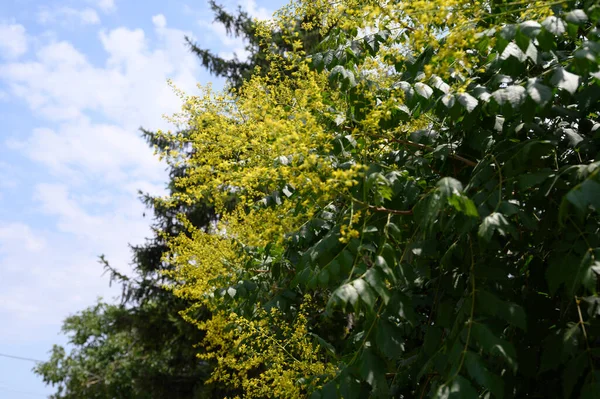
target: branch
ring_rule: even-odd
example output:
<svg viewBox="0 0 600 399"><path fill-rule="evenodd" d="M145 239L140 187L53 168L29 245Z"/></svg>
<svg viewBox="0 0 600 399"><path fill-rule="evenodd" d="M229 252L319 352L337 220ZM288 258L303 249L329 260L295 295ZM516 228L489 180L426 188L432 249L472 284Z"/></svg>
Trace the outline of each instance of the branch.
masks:
<svg viewBox="0 0 600 399"><path fill-rule="evenodd" d="M413 210L399 210L391 209L383 207L379 207L371 205L367 205L369 209L371 209L377 212L383 212L392 214L403 215L411 215L413 214Z"/></svg>
<svg viewBox="0 0 600 399"><path fill-rule="evenodd" d="M352 201L353 201L367 207L369 209L373 210L377 212L381 212L400 215L411 215L413 214L413 210L399 210L391 209L383 207L371 205L367 203L351 197Z"/></svg>
<svg viewBox="0 0 600 399"><path fill-rule="evenodd" d="M430 151L434 151L434 148L430 146L410 141L406 140L390 138L388 138L392 141L401 144L427 150ZM454 154L449 154L448 157L462 162L469 166L474 167L478 164L477 163L461 156Z"/></svg>

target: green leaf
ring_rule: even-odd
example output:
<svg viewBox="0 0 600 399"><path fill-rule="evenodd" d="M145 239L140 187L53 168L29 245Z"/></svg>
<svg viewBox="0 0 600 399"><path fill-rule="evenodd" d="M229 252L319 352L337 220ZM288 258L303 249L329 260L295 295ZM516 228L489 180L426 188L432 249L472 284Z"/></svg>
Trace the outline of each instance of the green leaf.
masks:
<svg viewBox="0 0 600 399"><path fill-rule="evenodd" d="M377 345L381 353L387 357L392 359L401 356L404 350L404 344L401 338L402 331L387 320L380 318L376 327L376 339Z"/></svg>
<svg viewBox="0 0 600 399"><path fill-rule="evenodd" d="M433 75L430 80L431 85L445 94L449 94L450 87L448 84L443 81L443 79L436 75Z"/></svg>
<svg viewBox="0 0 600 399"><path fill-rule="evenodd" d="M495 212L486 217L481 224L478 231L478 236L486 242L490 242L493 235L496 230L500 235L505 236L509 233L513 233L514 229L510 224L503 214Z"/></svg>
<svg viewBox="0 0 600 399"><path fill-rule="evenodd" d="M462 183L458 180L454 178L450 177L445 177L440 179L436 185L440 193L441 193L446 197L456 194L460 194L463 190Z"/></svg>
<svg viewBox="0 0 600 399"><path fill-rule="evenodd" d="M342 398L347 399L359 399L360 397L361 388L360 385L354 377L349 373L347 368L344 368L340 374L340 393Z"/></svg>
<svg viewBox="0 0 600 399"><path fill-rule="evenodd" d="M584 11L580 9L576 9L567 13L565 17L566 21L577 25L581 25L585 24L588 20L588 17Z"/></svg>
<svg viewBox="0 0 600 399"><path fill-rule="evenodd" d="M519 188L525 190L533 187L538 185L554 175L554 171L540 171L538 172L534 172L521 175L517 177L518 185L519 183Z"/></svg>
<svg viewBox="0 0 600 399"><path fill-rule="evenodd" d="M372 288L362 279L357 279L351 282L352 285L355 289L358 295L361 300L367 307L367 309L373 311L377 298Z"/></svg>
<svg viewBox="0 0 600 399"><path fill-rule="evenodd" d="M561 19L554 16L549 16L542 22L542 26L549 32L556 36L559 36L564 34L566 30L566 25Z"/></svg>
<svg viewBox="0 0 600 399"><path fill-rule="evenodd" d="M505 88L498 89L492 93L492 98L500 105L510 104L513 109L517 109L524 101L526 96L526 90L523 86L513 85Z"/></svg>
<svg viewBox="0 0 600 399"><path fill-rule="evenodd" d="M349 303L354 307L356 307L358 300L359 296L358 292L354 286L350 284L344 284L336 289L332 294L328 302L327 307L330 308L336 306L338 306L343 309Z"/></svg>
<svg viewBox="0 0 600 399"><path fill-rule="evenodd" d="M539 55L537 47L531 42L528 46L525 52L526 56L533 62L536 64L540 63L539 62Z"/></svg>
<svg viewBox="0 0 600 399"><path fill-rule="evenodd" d="M538 22L532 21L526 21L519 24L519 29L521 33L530 38L534 38L539 34L541 30L541 26Z"/></svg>
<svg viewBox="0 0 600 399"><path fill-rule="evenodd" d="M318 278L321 285L322 286L327 286L327 285L329 281L329 273L327 269L322 269L319 274Z"/></svg>
<svg viewBox="0 0 600 399"><path fill-rule="evenodd" d="M398 241L402 239L402 233L398 226L396 224L392 223L388 223L386 226L385 231L388 238L392 238Z"/></svg>
<svg viewBox="0 0 600 399"><path fill-rule="evenodd" d="M383 256L379 255L375 258L375 266L383 272L391 282L395 282L396 278L392 269L388 264L386 260Z"/></svg>
<svg viewBox="0 0 600 399"><path fill-rule="evenodd" d="M494 315L519 328L525 331L527 330L526 321L526 314L522 307L514 303L504 301L487 291L480 289L477 291L476 304L483 313Z"/></svg>
<svg viewBox="0 0 600 399"><path fill-rule="evenodd" d="M598 399L598 394L600 391L600 382L594 381L592 381L583 386L579 399Z"/></svg>
<svg viewBox="0 0 600 399"><path fill-rule="evenodd" d="M385 376L384 362L377 356L371 348L366 348L363 352L359 362L360 366L360 375L371 386L376 397L387 397L389 394L389 388Z"/></svg>
<svg viewBox="0 0 600 399"><path fill-rule="evenodd" d="M402 292L396 291L393 295L389 305L393 306L389 309L394 315L396 315L412 324L415 324L416 317L410 297Z"/></svg>
<svg viewBox="0 0 600 399"><path fill-rule="evenodd" d="M419 83L415 83L414 87L416 92L422 97L429 99L433 93L433 89L424 83L418 82Z"/></svg>
<svg viewBox="0 0 600 399"><path fill-rule="evenodd" d="M343 88L349 88L356 86L356 82L354 74L341 65L336 65L338 66L333 67L330 73L329 78L331 82L337 81L341 83Z"/></svg>
<svg viewBox="0 0 600 399"><path fill-rule="evenodd" d="M325 384L321 390L321 398L324 399L337 399L338 397L337 388L335 380L332 380Z"/></svg>
<svg viewBox="0 0 600 399"><path fill-rule="evenodd" d="M379 269L375 268L371 268L365 273L364 278L368 283L377 293L382 299L385 305L389 302L390 296L389 290L386 285L385 277Z"/></svg>
<svg viewBox="0 0 600 399"><path fill-rule="evenodd" d="M578 185L568 192L565 198L568 201L582 213L587 212L589 206L593 206L598 212L600 209L600 183L597 182L591 179L586 179L584 182Z"/></svg>
<svg viewBox="0 0 600 399"><path fill-rule="evenodd" d="M556 86L572 94L576 92L579 86L580 82L580 77L574 74L567 71L564 68L560 67L555 69L555 71L551 79L551 83Z"/></svg>
<svg viewBox="0 0 600 399"><path fill-rule="evenodd" d="M482 358L477 354L468 350L465 354L465 364L469 374L478 384L487 389L497 398L504 398L504 383L501 377L493 374L488 370Z"/></svg>
<svg viewBox="0 0 600 399"><path fill-rule="evenodd" d="M471 333L473 337L484 350L491 355L498 355L504 358L508 365L516 372L517 367L516 356L516 352L512 344L495 336L492 332L486 325L478 322L473 322L471 326Z"/></svg>
<svg viewBox="0 0 600 399"><path fill-rule="evenodd" d="M459 195L455 194L448 198L448 203L452 206L457 210L469 216L475 217L479 217L479 214L475 205L472 200L464 195Z"/></svg>
<svg viewBox="0 0 600 399"><path fill-rule="evenodd" d="M337 278L340 274L341 267L339 262L337 258L333 260L332 260L328 267L327 267L330 274L333 279Z"/></svg>
<svg viewBox="0 0 600 399"><path fill-rule="evenodd" d="M551 89L545 85L541 84L537 79L529 79L527 87L527 93L532 100L538 105L543 106L547 104L553 97L553 93Z"/></svg>
<svg viewBox="0 0 600 399"><path fill-rule="evenodd" d="M578 273L580 276L581 283L587 290L593 294L595 294L597 285L598 276L598 272L600 272L600 263L596 257L593 250L589 249L586 253L581 261Z"/></svg>
<svg viewBox="0 0 600 399"><path fill-rule="evenodd" d="M586 352L582 352L577 356L569 361L566 366L563 376L563 392L565 398L570 398L574 387L577 385L580 378L586 370L589 363L588 356L590 355Z"/></svg>
<svg viewBox="0 0 600 399"><path fill-rule="evenodd" d="M309 332L308 335L312 336L318 342L319 346L320 346L326 349L328 353L334 356L335 356L336 352L334 346L319 336L319 335L312 333Z"/></svg>
<svg viewBox="0 0 600 399"><path fill-rule="evenodd" d="M511 42L512 43L509 43L501 54L500 57L501 60L507 60L511 57L513 57L519 61L519 62L523 62L525 61L527 57L526 55L515 43Z"/></svg>
<svg viewBox="0 0 600 399"><path fill-rule="evenodd" d="M480 397L469 381L463 377L458 375L449 382L439 387L434 397L436 399L476 399Z"/></svg>
<svg viewBox="0 0 600 399"><path fill-rule="evenodd" d="M348 249L344 249L341 253L336 259L338 260L343 271L349 273L352 268L354 264L354 256Z"/></svg>
<svg viewBox="0 0 600 399"><path fill-rule="evenodd" d="M485 86L477 85L472 91L475 97L481 101L486 102L488 102L491 97L490 91Z"/></svg>
<svg viewBox="0 0 600 399"><path fill-rule="evenodd" d="M478 104L478 100L469 94L467 93L461 93L457 95L458 102L470 113L476 108Z"/></svg>
<svg viewBox="0 0 600 399"><path fill-rule="evenodd" d="M453 107L455 103L455 99L454 95L450 94L445 94L447 95L442 96L441 100L444 105L448 108L452 108Z"/></svg>
<svg viewBox="0 0 600 399"><path fill-rule="evenodd" d="M549 266L546 272L546 277L551 295L554 295L560 286L564 284L570 289L574 284L577 273L578 265L581 261L572 255L566 255L564 256L550 258Z"/></svg>

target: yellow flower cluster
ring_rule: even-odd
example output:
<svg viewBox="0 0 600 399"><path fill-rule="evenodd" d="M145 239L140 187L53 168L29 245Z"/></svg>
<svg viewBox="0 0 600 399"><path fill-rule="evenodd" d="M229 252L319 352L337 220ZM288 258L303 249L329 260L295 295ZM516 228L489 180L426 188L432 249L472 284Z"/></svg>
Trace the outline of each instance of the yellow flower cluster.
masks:
<svg viewBox="0 0 600 399"><path fill-rule="evenodd" d="M209 381L221 384L229 388L243 389L244 398L305 398L310 391L319 387L330 378L334 376L336 371L334 366L326 361L325 357L307 330L306 307L311 302L308 296L291 325L285 320L280 312L273 308L268 312L261 309L257 311L256 322L235 314L217 314L210 320L199 324L200 328L206 330L205 345L208 353L199 357L216 362L216 367Z"/></svg>
<svg viewBox="0 0 600 399"><path fill-rule="evenodd" d="M167 273L177 281L185 281L185 285L178 285L173 288L175 294L183 298L191 299L210 306L213 298L212 294L216 288L230 284L235 270L241 269L244 264L244 256L236 247L234 240L221 233L210 233L199 230L193 230L191 238L183 234L170 241L170 251L164 260L177 266L176 270Z"/></svg>

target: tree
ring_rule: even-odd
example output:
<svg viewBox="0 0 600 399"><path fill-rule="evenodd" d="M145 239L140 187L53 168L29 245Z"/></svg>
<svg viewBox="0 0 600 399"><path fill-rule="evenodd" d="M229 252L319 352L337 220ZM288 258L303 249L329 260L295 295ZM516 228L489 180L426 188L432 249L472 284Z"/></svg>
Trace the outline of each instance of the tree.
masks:
<svg viewBox="0 0 600 399"><path fill-rule="evenodd" d="M204 333L182 319L179 313L193 305L192 301L174 296L165 286L171 280L163 273L172 267L161 259L168 249L168 239L187 232L177 215L185 215L185 220L197 228L206 228L218 218L212 205L205 200L190 204L179 202L165 208L155 197L140 193L142 200L154 214L153 235L145 244L132 247L134 270L133 276L126 276L113 267L101 256L101 262L110 276L110 282L122 285L121 303L111 304L102 301L66 319L62 331L70 337L71 352L60 346L54 346L50 359L36 367L34 371L42 377L44 381L57 387L55 398L189 398L212 397L222 395L224 391L217 386L208 386L204 383L210 373L211 364L197 359L195 345L202 340ZM174 182L188 174L188 167L172 165L169 169L168 188L171 198L181 191ZM169 151L173 146L156 132L141 129L149 145L159 151ZM246 19L247 24L252 23L246 15L230 15L222 8L211 2L219 21ZM208 67L215 76L226 77L237 83L243 78L239 71L223 70ZM195 319L209 318L209 311L199 306L194 314ZM210 61L220 66L227 62L210 54ZM237 30L236 35L249 35L251 31ZM187 132L181 131L178 135L185 136Z"/></svg>
<svg viewBox="0 0 600 399"><path fill-rule="evenodd" d="M192 52L198 56L203 66L216 76L225 77L232 88L240 89L243 83L255 73L256 69L264 75L272 65L266 57L269 52L281 53L292 50L291 44L275 29L266 41L257 32L257 23L240 5L235 16L213 0L209 0L209 4L215 16L215 22L219 22L225 27L227 34L236 37L240 37L247 41L246 50L250 55L244 60L239 60L236 55L231 59L225 59L216 55L209 49L203 48L187 36L185 39ZM305 14L287 21L288 28L300 37L307 52L312 52L322 39L321 33L315 29L307 29L305 24L310 21L310 17Z"/></svg>
<svg viewBox="0 0 600 399"><path fill-rule="evenodd" d="M599 238L600 178L598 162L600 97L599 5L591 1L534 2L481 0L389 1L344 0L333 2L301 1L279 14L277 25L257 24L257 36L268 43L276 26L293 51L268 53L266 73L248 79L239 92L187 98L181 122L190 134L162 136L176 148L195 148L186 162L190 175L176 180L182 192L171 200L202 201L210 193L209 201L220 216L217 224L208 229L192 228L170 241L167 261L173 266L174 293L210 310L210 318L185 317L205 332L200 358L217 363L208 380L242 392L245 398L422 397L442 398L537 397L594 398L600 390ZM318 30L325 36L316 53L305 50L290 28L299 14L314 17L303 27ZM232 209L224 205L234 193L238 200Z"/></svg>

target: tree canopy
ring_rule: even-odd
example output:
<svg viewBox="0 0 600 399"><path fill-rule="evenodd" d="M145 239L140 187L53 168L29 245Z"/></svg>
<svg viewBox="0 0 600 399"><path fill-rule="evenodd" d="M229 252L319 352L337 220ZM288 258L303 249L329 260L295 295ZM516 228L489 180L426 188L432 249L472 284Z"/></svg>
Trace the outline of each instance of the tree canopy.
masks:
<svg viewBox="0 0 600 399"><path fill-rule="evenodd" d="M173 191L154 203L161 209L173 209L182 230L165 237L162 274L173 295L187 304L182 318L203 335L193 348L210 373L206 383L221 388L212 397L275 398L502 398L539 397L596 398L600 389L600 260L600 177L599 173L600 113L600 7L596 1L407 0L296 0L280 10L273 21L254 22L255 43L268 50L276 37L283 45L262 55L265 65L233 89L214 93L210 88L186 97L181 112L171 118L184 130L154 135L159 153L174 170L186 170L173 178ZM194 223L179 206L207 205L215 216L206 224ZM303 40L298 28L321 36L319 45Z"/></svg>
<svg viewBox="0 0 600 399"><path fill-rule="evenodd" d="M200 357L215 364L210 380L242 392L241 397L430 397L434 398L521 397L594 397L600 392L598 299L599 249L598 104L600 76L598 69L598 4L590 1L341 1L298 1L279 11L276 21L259 24L256 30L267 43L275 30L293 50L268 53L269 73L253 75L237 94L205 92L188 98L175 120L188 128L189 136L162 131L166 141L195 149L188 158L175 151L166 154L168 162L188 165L189 175L176 180L182 191L163 202L210 200L219 216L218 223L172 239L165 261L173 265L174 294L210 310L211 319L185 318L206 333ZM306 15L305 29L318 29L325 37L316 51L306 49L290 22ZM238 199L233 210L224 207L231 195Z"/></svg>

